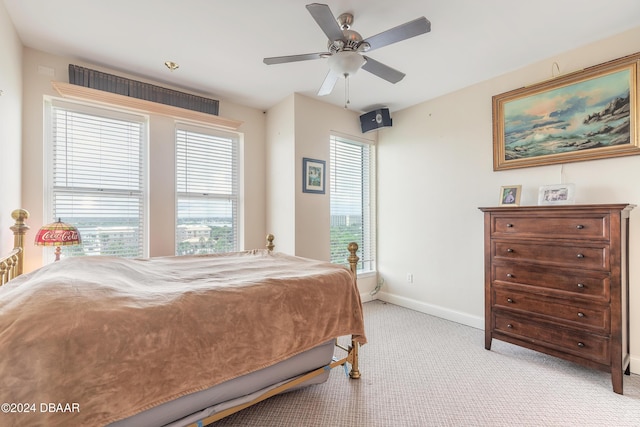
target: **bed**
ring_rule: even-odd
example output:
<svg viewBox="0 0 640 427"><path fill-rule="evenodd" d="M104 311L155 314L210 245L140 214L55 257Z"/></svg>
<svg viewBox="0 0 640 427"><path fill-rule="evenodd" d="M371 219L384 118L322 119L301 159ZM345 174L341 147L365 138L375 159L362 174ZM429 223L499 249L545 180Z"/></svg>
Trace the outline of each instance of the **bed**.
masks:
<svg viewBox="0 0 640 427"><path fill-rule="evenodd" d="M204 426L274 395L327 380L331 367L350 366L349 377L359 379L358 347L366 342L361 302L356 284L357 244L349 244L351 270L341 266L274 252L272 235L267 248L226 254L132 259L105 257L75 257L52 263L30 273L22 274L27 211L13 211L14 251L0 259L0 350L0 404L0 426L108 425L112 427L145 426ZM339 337L350 339L350 345L338 345ZM336 344L344 357L334 357Z"/></svg>

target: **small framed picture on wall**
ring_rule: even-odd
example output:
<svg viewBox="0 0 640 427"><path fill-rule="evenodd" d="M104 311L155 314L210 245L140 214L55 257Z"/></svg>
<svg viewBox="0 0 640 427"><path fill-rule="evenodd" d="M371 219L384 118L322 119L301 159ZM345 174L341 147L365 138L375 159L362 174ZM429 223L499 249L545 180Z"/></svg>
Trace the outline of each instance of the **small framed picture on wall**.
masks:
<svg viewBox="0 0 640 427"><path fill-rule="evenodd" d="M500 197L499 206L519 206L520 202L521 192L521 185L510 185L508 186L502 186L500 190Z"/></svg>
<svg viewBox="0 0 640 427"><path fill-rule="evenodd" d="M307 158L303 158L303 183L302 192L308 193L325 194L325 166L326 162L323 160L318 160Z"/></svg>

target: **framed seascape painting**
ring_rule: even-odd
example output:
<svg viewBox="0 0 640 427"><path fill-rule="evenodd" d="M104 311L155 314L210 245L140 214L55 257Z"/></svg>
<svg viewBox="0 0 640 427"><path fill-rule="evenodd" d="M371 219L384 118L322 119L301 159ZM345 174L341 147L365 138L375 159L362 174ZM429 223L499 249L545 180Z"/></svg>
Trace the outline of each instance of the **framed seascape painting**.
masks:
<svg viewBox="0 0 640 427"><path fill-rule="evenodd" d="M640 154L640 147L637 127L639 122L638 91L640 53L638 53L537 84L498 95L493 97L493 124L494 170L501 170L555 164Z"/></svg>
<svg viewBox="0 0 640 427"><path fill-rule="evenodd" d="M302 191L306 193L310 193L325 194L325 161L321 160L316 160L308 158L303 158L303 184Z"/></svg>

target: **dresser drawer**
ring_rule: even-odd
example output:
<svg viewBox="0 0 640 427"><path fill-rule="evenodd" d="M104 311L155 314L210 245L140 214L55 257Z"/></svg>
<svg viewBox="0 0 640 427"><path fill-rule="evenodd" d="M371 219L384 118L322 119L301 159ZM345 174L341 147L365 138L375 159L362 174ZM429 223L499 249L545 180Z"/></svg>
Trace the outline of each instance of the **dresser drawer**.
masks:
<svg viewBox="0 0 640 427"><path fill-rule="evenodd" d="M595 362L608 364L610 360L609 353L609 337L582 332L549 324L527 320L501 312L495 312L495 331L507 335L526 341L595 361Z"/></svg>
<svg viewBox="0 0 640 427"><path fill-rule="evenodd" d="M512 215L496 215L492 217L491 231L492 237L508 236L556 238L609 240L609 216L604 214L597 214L592 216L541 215L536 217Z"/></svg>
<svg viewBox="0 0 640 427"><path fill-rule="evenodd" d="M506 263L493 263L492 268L492 281L513 284L532 286L544 289L537 289L536 292L556 294L586 298L608 303L610 296L610 272L595 272L591 271L553 268L546 266L529 266L511 262Z"/></svg>
<svg viewBox="0 0 640 427"><path fill-rule="evenodd" d="M575 327L592 329L602 333L610 333L610 315L609 308L595 304L581 304L575 301L556 299L523 292L519 292L506 288L494 287L493 304L495 309L511 310L545 316L551 321L558 321Z"/></svg>
<svg viewBox="0 0 640 427"><path fill-rule="evenodd" d="M606 244L598 245L588 245L580 246L564 244L544 243L521 243L514 241L492 241L493 246L492 251L495 260L504 260L532 262L587 269L609 270L609 248Z"/></svg>

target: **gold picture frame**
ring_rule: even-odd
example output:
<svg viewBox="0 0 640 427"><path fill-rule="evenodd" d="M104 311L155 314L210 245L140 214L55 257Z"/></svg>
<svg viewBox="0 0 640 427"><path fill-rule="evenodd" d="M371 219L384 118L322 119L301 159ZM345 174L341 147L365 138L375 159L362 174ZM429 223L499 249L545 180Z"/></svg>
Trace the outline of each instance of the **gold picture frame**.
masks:
<svg viewBox="0 0 640 427"><path fill-rule="evenodd" d="M499 206L520 206L521 190L521 185L510 185L508 186L501 186L500 193Z"/></svg>
<svg viewBox="0 0 640 427"><path fill-rule="evenodd" d="M590 160L640 154L640 145L637 126L640 121L638 103L638 82L640 78L640 52L628 56L536 84L497 95L492 97L493 119L494 171Z"/></svg>

